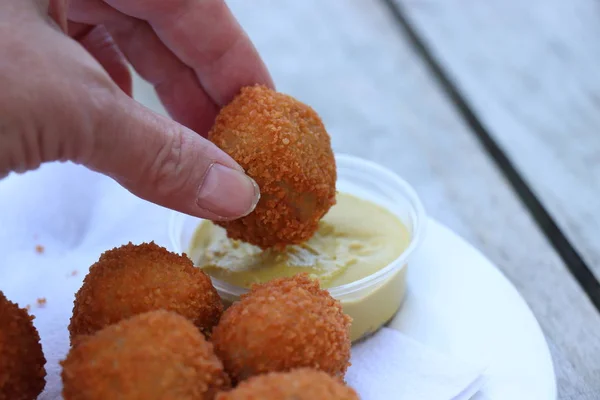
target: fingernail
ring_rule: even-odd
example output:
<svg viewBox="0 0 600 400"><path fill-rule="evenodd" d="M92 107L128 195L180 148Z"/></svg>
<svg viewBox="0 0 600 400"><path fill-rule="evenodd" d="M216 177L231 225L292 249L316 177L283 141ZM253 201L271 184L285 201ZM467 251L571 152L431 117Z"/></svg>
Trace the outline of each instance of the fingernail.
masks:
<svg viewBox="0 0 600 400"><path fill-rule="evenodd" d="M239 218L249 214L254 210L260 198L260 191L256 182L242 172L227 167L217 163L215 163L210 166L199 190L197 200L197 205L203 209L218 215L222 220Z"/></svg>

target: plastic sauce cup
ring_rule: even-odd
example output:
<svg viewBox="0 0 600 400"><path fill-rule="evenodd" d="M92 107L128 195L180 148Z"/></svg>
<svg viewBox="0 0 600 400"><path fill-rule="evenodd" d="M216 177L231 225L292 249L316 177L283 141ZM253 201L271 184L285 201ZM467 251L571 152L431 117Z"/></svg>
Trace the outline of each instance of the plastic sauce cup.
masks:
<svg viewBox="0 0 600 400"><path fill-rule="evenodd" d="M327 289L333 297L340 301L344 310L353 320L350 334L352 341L357 341L375 332L395 316L401 306L406 294L406 272L410 259L423 240L427 217L419 197L410 185L393 172L375 163L349 155L336 154L336 159L338 178L336 186L338 191L347 193L382 206L397 216L407 228L410 238L408 247L392 262L373 274L351 283ZM189 247L196 229L203 220L174 211L169 222L169 234L173 251L187 254L192 260L197 259L193 249ZM228 306L249 290L211 277L213 284L224 302Z"/></svg>

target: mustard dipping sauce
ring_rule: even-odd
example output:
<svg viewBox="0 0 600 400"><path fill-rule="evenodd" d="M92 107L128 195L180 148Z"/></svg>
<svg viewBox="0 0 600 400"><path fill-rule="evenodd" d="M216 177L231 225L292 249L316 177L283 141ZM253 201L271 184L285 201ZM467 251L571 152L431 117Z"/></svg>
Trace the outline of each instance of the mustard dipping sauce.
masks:
<svg viewBox="0 0 600 400"><path fill-rule="evenodd" d="M197 229L192 240L192 246L197 257L194 262L210 276L240 287L249 288L255 283L263 283L278 277L290 277L306 271L314 278L319 279L322 288L329 288L351 283L370 275L385 267L400 255L408 246L410 238L407 230L400 220L388 210L373 203L345 193L338 193L337 202L323 218L315 235L304 244L288 246L285 251L263 250L247 243L227 238L225 230L209 221L203 221Z"/></svg>
<svg viewBox="0 0 600 400"><path fill-rule="evenodd" d="M290 277L303 272L320 281L321 287L328 289L351 283L366 277L384 268L400 256L410 243L410 235L408 230L397 216L388 210L374 203L339 191L336 203L323 218L315 235L304 244L288 246L284 251L264 250L244 242L227 238L225 230L206 220L201 222L192 239L189 252L196 266L202 269L212 277L239 287L250 288L252 284L265 282L280 277ZM377 329L391 318L399 308L404 293L405 269L401 270L375 287L370 287L339 299L346 313L352 317L351 337L353 341Z"/></svg>

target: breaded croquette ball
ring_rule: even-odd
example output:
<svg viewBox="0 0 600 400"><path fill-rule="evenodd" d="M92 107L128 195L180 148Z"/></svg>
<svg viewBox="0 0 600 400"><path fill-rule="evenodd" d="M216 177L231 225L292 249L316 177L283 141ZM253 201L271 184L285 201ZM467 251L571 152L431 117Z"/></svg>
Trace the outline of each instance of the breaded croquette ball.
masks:
<svg viewBox="0 0 600 400"><path fill-rule="evenodd" d="M164 309L175 312L189 319L207 335L218 321L223 310L222 302L208 275L194 266L189 258L168 251L164 248L152 243L137 245L129 244L105 252L91 268L75 298L72 317L69 327L71 339L80 334L91 334L109 325L134 315L157 309Z"/></svg>
<svg viewBox="0 0 600 400"><path fill-rule="evenodd" d="M253 377L241 383L233 390L229 392L223 392L217 395L216 400L359 400L357 392L340 381L321 371L307 368L301 368L288 372L275 372Z"/></svg>
<svg viewBox="0 0 600 400"><path fill-rule="evenodd" d="M63 394L64 400L106 400L110 399L131 400L135 399L152 400L176 399L181 400L213 400L216 393L230 388L230 382L221 362L215 355L212 346L189 320L173 312L157 310L137 315L107 327L90 336L78 336L62 365Z"/></svg>
<svg viewBox="0 0 600 400"><path fill-rule="evenodd" d="M221 110L208 138L238 162L260 187L261 198L253 212L237 220L217 223L225 228L230 238L241 240L258 246L264 249L272 247L281 248L291 244L299 244L311 238L318 228L318 222L335 202L336 190L336 166L329 136L320 118L312 108L287 95L276 92L265 86L244 87L237 96Z"/></svg>
<svg viewBox="0 0 600 400"><path fill-rule="evenodd" d="M44 390L46 372L44 367L46 360L43 353L39 334L32 321L34 317L29 315L26 309L21 309L14 303L8 300L0 290L0 400L33 400Z"/></svg>
<svg viewBox="0 0 600 400"><path fill-rule="evenodd" d="M268 372L285 371L301 367L310 367L324 371L335 377L343 377L349 364L351 342L349 336L350 317L343 313L341 305L327 291L320 289L318 281L311 280L306 273L290 278L280 278L261 285L256 285L238 301L225 311L219 323L214 329L212 338L216 352L223 362L233 381L238 382L255 375Z"/></svg>

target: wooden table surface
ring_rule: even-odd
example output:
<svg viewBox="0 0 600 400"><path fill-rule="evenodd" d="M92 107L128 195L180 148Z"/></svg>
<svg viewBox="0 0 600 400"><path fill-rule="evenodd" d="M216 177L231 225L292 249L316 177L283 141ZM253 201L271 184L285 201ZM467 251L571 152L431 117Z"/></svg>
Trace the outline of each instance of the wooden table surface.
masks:
<svg viewBox="0 0 600 400"><path fill-rule="evenodd" d="M311 105L320 113L332 137L334 149L377 161L400 174L416 188L430 215L451 228L487 255L516 286L535 314L547 338L554 362L560 400L600 399L600 227L600 11L600 3L594 0L459 0L367 0L321 1L232 0L227 1L266 61L279 89ZM135 95L157 110L161 109L148 86L136 81Z"/></svg>

